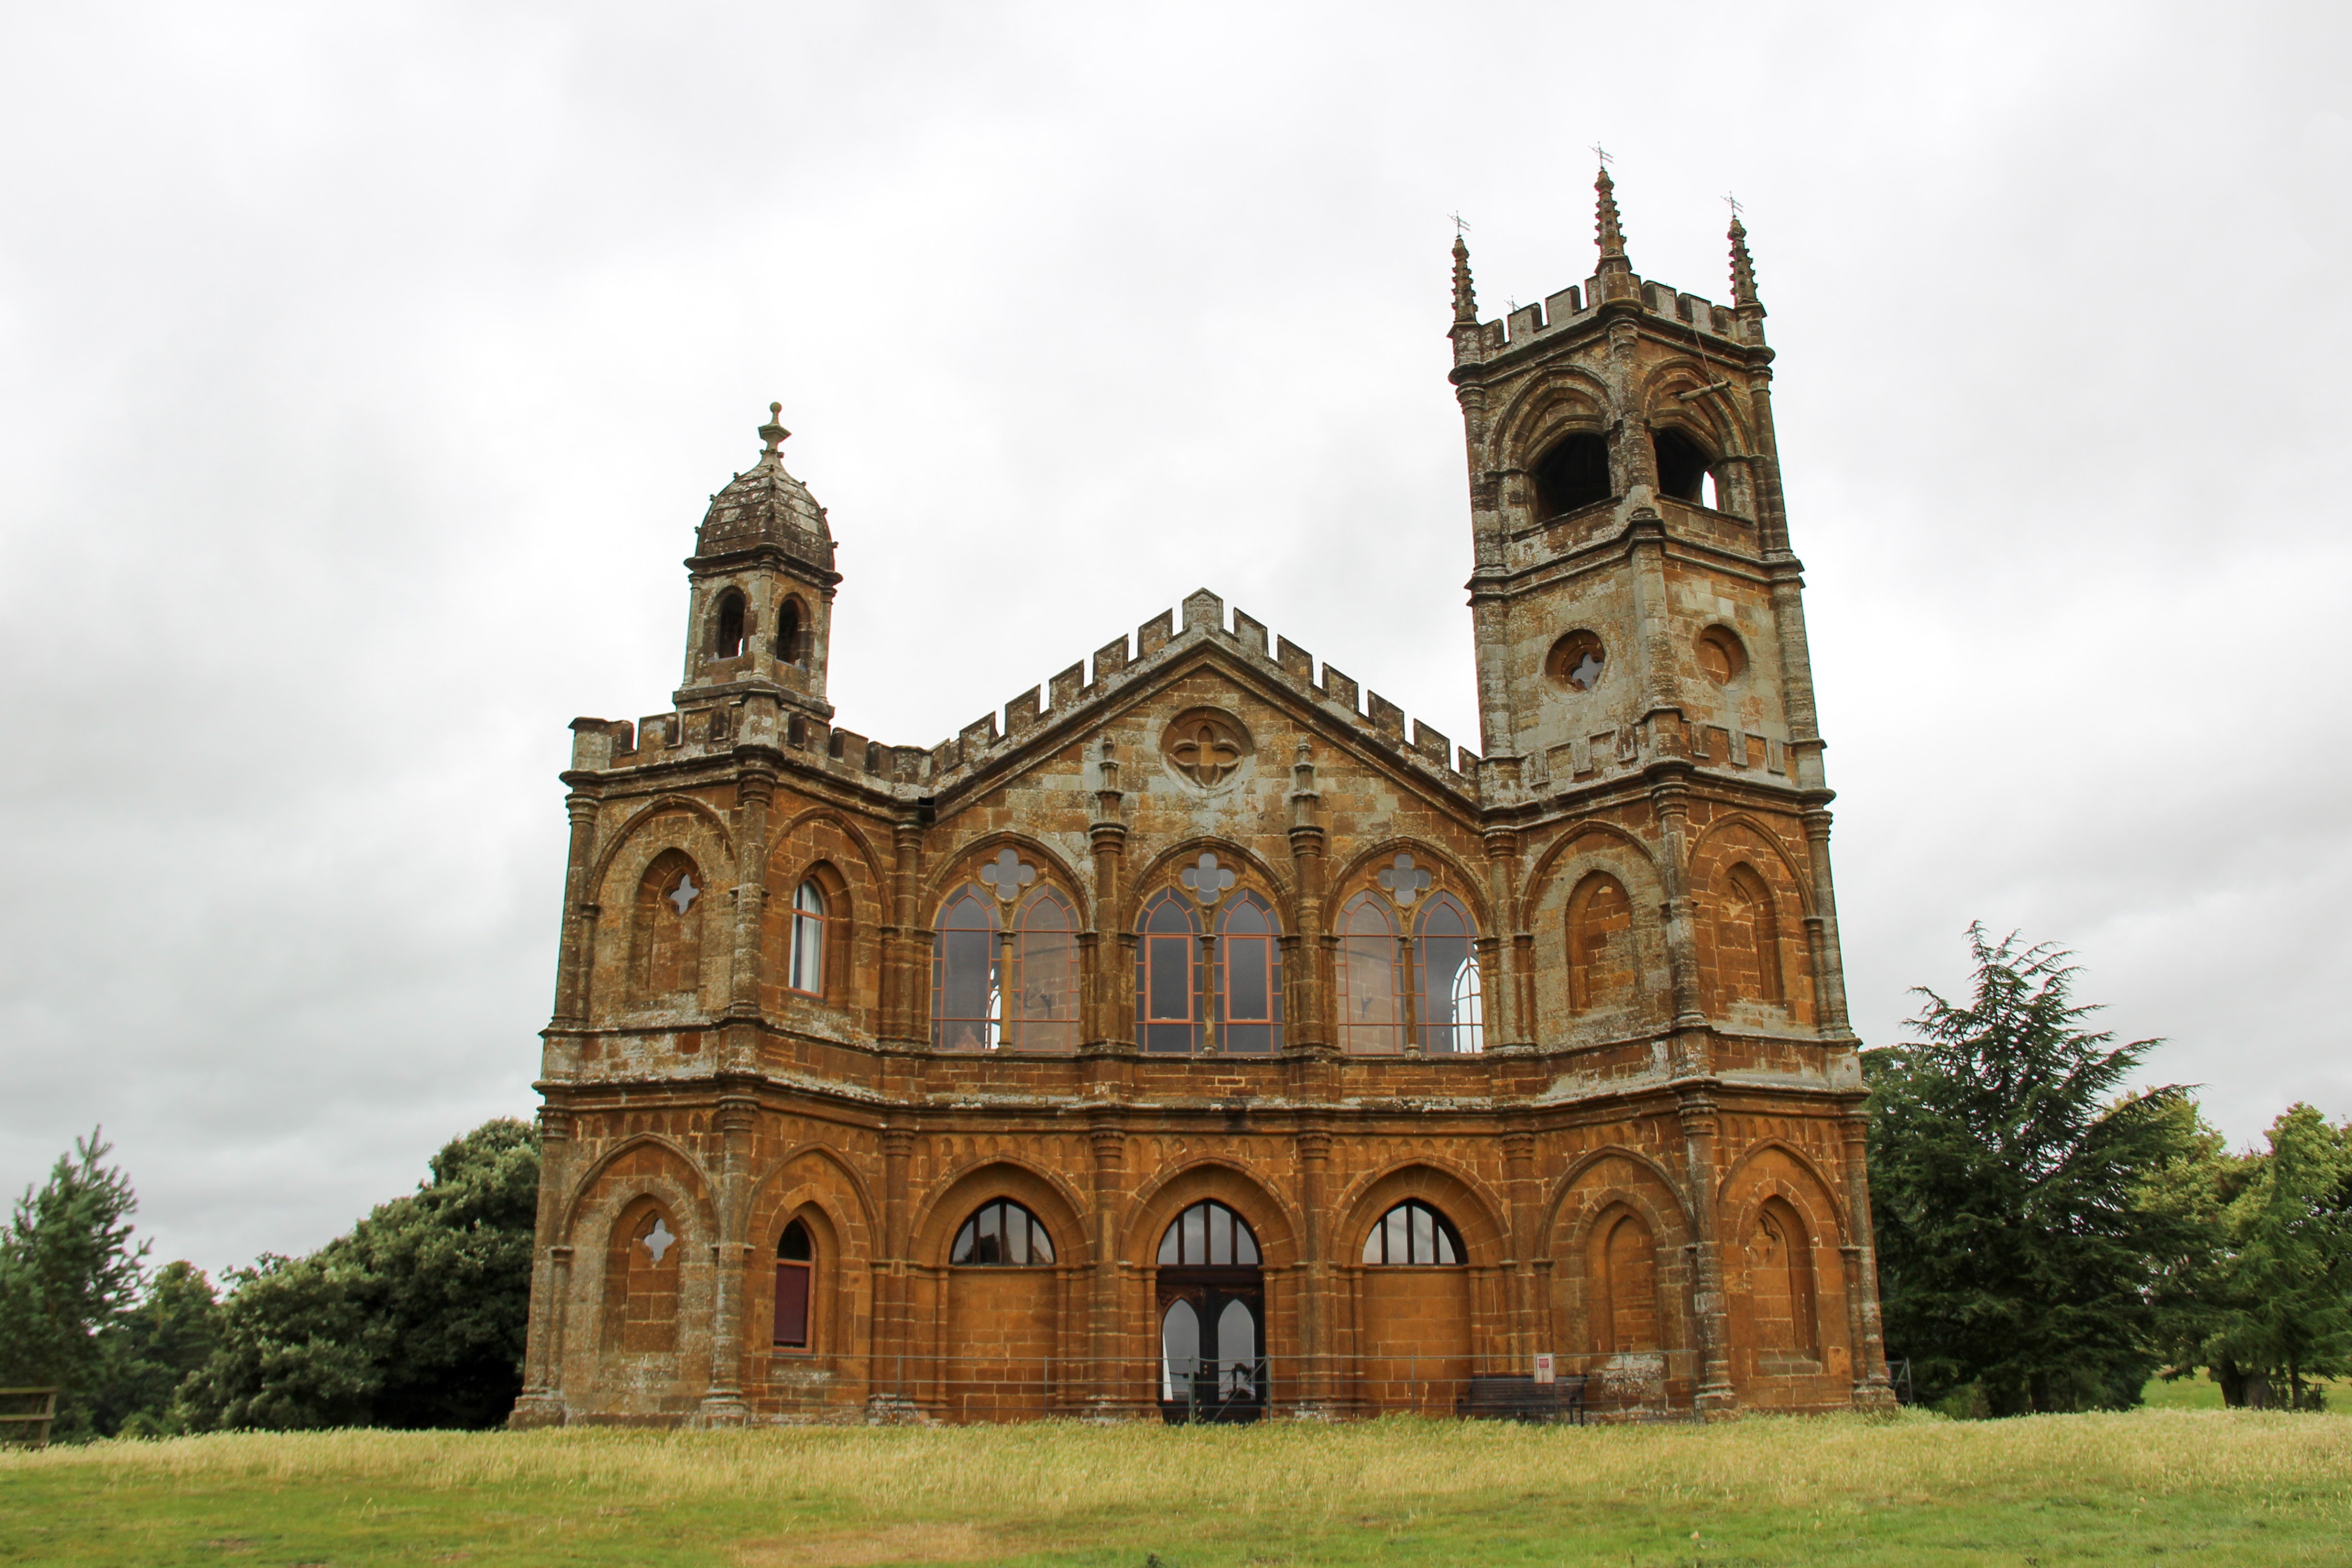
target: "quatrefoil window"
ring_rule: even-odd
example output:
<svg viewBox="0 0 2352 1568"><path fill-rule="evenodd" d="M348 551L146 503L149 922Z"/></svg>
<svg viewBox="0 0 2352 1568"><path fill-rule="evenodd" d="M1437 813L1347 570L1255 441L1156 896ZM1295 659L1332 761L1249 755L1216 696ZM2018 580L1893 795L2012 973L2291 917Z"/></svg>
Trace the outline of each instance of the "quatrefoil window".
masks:
<svg viewBox="0 0 2352 1568"><path fill-rule="evenodd" d="M1222 868L1213 852L1202 852L1194 865L1179 873L1178 881L1204 906L1213 905L1223 894L1235 885L1236 878L1233 870Z"/></svg>
<svg viewBox="0 0 2352 1568"><path fill-rule="evenodd" d="M668 1249L677 1239L667 1229L665 1219L656 1216L653 1227L638 1239L650 1254L655 1264L658 1266Z"/></svg>
<svg viewBox="0 0 2352 1568"><path fill-rule="evenodd" d="M979 879L990 887L1001 901L1009 904L1017 899L1022 889L1034 883L1037 876L1035 868L1021 861L1013 850L1008 848L1001 851L995 860L981 869Z"/></svg>
<svg viewBox="0 0 2352 1568"><path fill-rule="evenodd" d="M677 883L667 896L672 902L680 916L684 916L701 890L693 882L691 873L680 876Z"/></svg>
<svg viewBox="0 0 2352 1568"><path fill-rule="evenodd" d="M1416 867L1410 853L1399 852L1394 858L1391 866L1378 873L1375 881L1402 906L1409 907L1420 894L1431 886L1433 881L1430 872Z"/></svg>
<svg viewBox="0 0 2352 1568"><path fill-rule="evenodd" d="M1161 744L1168 764L1178 775L1204 789L1213 789L1230 781L1241 768L1253 749L1247 734L1235 723L1221 714L1210 711L1197 711L1181 716L1166 731Z"/></svg>

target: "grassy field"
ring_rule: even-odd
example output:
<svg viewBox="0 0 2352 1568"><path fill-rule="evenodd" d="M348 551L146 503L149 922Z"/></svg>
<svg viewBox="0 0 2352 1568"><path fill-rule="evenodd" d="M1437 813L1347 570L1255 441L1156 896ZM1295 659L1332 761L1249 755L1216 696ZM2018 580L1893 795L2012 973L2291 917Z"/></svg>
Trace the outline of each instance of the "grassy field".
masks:
<svg viewBox="0 0 2352 1568"><path fill-rule="evenodd" d="M1555 1430L1403 1418L1337 1427L1289 1422L1246 1429L1076 1426L661 1434L577 1429L521 1435L351 1432L110 1444L0 1456L0 1564L708 1564L740 1568L934 1563L1209 1565L1444 1563L1777 1564L2345 1563L2352 1561L2352 1418L2155 1408L2126 1415L1956 1423L1919 1415Z"/></svg>

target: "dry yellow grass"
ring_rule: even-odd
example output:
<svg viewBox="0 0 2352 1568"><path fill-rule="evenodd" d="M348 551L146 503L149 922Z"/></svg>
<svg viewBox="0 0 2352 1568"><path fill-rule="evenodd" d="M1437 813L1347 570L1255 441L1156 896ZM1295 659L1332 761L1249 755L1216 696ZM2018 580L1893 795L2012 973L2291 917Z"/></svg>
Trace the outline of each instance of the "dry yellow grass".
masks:
<svg viewBox="0 0 2352 1568"><path fill-rule="evenodd" d="M2004 1562L2003 1534L2088 1523L2125 1542L2139 1525L2179 1551L2196 1529L2280 1531L2207 1551L2210 1561L2330 1561L2326 1556L2261 1554L2308 1533L2352 1541L2352 1420L2331 1416L2154 1411L1959 1424L1917 1415L1565 1429L1406 1419L1337 1427L1298 1422L1226 1429L1053 1424L995 1428L793 1429L682 1434L578 1428L525 1434L257 1433L0 1457L0 1523L19 1501L103 1501L127 1518L189 1513L189 1500L341 1498L525 1543L476 1561L533 1563L525 1537L562 1535L573 1561L733 1563L752 1568L974 1561L1141 1561L1142 1547L1178 1552L1181 1561L1444 1562L1397 1550L1418 1531L1557 1533L1573 1520L1599 1560L1643 1562L1640 1542L1698 1530L1757 1535L1750 1562L1912 1562L1885 1531L1914 1542L1958 1531L1996 1554L1937 1560ZM58 1562L174 1561L64 1552ZM410 1561L352 1548L333 1562ZM661 1522L663 1552L630 1547ZM1275 1540L1289 1557L1241 1554ZM1493 1561L1586 1561L1555 1554Z"/></svg>

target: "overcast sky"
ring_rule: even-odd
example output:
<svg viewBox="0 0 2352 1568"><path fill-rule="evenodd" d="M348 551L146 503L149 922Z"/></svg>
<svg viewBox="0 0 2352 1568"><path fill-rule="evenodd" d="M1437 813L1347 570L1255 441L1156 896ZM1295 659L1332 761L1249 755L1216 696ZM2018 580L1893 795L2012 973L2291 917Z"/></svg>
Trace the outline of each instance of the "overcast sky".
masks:
<svg viewBox="0 0 2352 1568"><path fill-rule="evenodd" d="M0 21L0 665L13 759L0 773L0 1182L13 1192L96 1122L134 1176L158 1253L221 1266L313 1248L415 1180L442 1140L495 1113L529 1114L560 908L568 719L660 712L677 679L692 528L781 400L792 466L830 507L842 567L831 692L843 725L893 743L930 744L1203 584L1474 746L1464 449L1449 386L1447 248L1462 214L1489 316L1589 276L1592 143L1610 148L1637 272L1724 299L1724 192L1744 202L1779 364L1775 401L1834 786L1839 899L1856 1025L1873 1044L1900 1040L1912 985L1961 986L1971 919L2073 946L2116 1030L2168 1037L2152 1075L2201 1083L2210 1114L2242 1141L2298 1097L2350 1114L2345 439L2352 115L2343 5L6 5Z"/></svg>

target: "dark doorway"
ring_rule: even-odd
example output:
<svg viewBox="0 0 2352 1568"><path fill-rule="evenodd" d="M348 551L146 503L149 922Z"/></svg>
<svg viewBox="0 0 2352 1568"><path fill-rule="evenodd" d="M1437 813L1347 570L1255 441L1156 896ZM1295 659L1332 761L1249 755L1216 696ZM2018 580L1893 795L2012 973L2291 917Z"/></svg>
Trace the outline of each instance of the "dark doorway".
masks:
<svg viewBox="0 0 2352 1568"><path fill-rule="evenodd" d="M1191 1206L1168 1227L1159 1255L1157 1309L1162 1350L1159 1394L1163 1419L1170 1424L1192 1422L1246 1423L1258 1419L1265 1408L1268 1388L1261 1259L1254 1235L1240 1215L1213 1200Z"/></svg>

